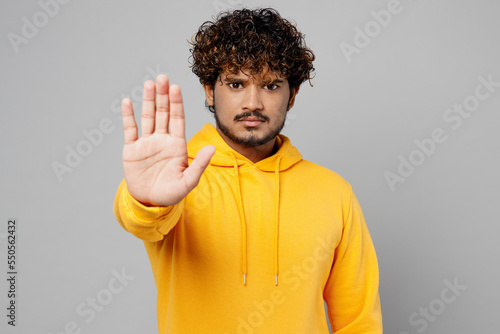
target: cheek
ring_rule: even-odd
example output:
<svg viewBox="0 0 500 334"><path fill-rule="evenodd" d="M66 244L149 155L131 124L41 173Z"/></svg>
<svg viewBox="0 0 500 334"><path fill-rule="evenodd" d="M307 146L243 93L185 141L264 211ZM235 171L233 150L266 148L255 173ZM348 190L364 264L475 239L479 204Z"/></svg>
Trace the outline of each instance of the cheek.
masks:
<svg viewBox="0 0 500 334"><path fill-rule="evenodd" d="M227 94L219 93L216 92L214 95L215 99L216 108L222 112L230 111L234 106L237 102L235 102L233 97L227 96Z"/></svg>
<svg viewBox="0 0 500 334"><path fill-rule="evenodd" d="M280 106L281 106L280 110L284 110L286 111L288 107L290 99L290 90L288 89L284 89L282 94L280 96Z"/></svg>
<svg viewBox="0 0 500 334"><path fill-rule="evenodd" d="M277 112L278 113L284 117L286 115L288 107L288 102L289 100L287 95L278 101L277 103L275 100L275 108L274 108Z"/></svg>

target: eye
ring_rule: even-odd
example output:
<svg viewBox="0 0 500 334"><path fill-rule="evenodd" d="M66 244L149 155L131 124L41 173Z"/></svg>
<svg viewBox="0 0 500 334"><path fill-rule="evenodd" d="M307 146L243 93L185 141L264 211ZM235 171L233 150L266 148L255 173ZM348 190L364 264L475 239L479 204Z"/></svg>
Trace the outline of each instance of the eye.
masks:
<svg viewBox="0 0 500 334"><path fill-rule="evenodd" d="M240 83L228 83L229 87L235 89L237 89L242 87L242 84Z"/></svg>
<svg viewBox="0 0 500 334"><path fill-rule="evenodd" d="M273 91L279 88L279 86L275 84L268 84L270 85L266 85L265 87L268 91L269 90Z"/></svg>

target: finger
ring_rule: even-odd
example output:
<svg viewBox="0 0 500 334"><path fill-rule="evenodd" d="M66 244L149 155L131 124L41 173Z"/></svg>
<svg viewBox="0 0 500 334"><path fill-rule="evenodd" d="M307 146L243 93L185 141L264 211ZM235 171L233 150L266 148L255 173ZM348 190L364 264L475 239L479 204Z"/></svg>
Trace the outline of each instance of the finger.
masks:
<svg viewBox="0 0 500 334"><path fill-rule="evenodd" d="M215 153L215 147L211 145L207 145L200 150L189 166L184 172L184 177L186 182L187 188L191 191L198 183L203 173L207 167L212 157Z"/></svg>
<svg viewBox="0 0 500 334"><path fill-rule="evenodd" d="M185 117L184 113L182 97L180 87L177 85L171 85L169 95L170 103L170 110L169 129L169 133L174 136L179 137L185 138Z"/></svg>
<svg viewBox="0 0 500 334"><path fill-rule="evenodd" d="M138 131L134 116L133 108L131 100L127 98L122 100L121 110L122 108L122 117L124 132L124 144L128 144L132 143L136 141L138 137Z"/></svg>
<svg viewBox="0 0 500 334"><path fill-rule="evenodd" d="M155 132L162 134L167 133L168 126L169 112L169 98L168 94L169 90L168 76L162 74L157 77L156 82L156 105L155 128Z"/></svg>
<svg viewBox="0 0 500 334"><path fill-rule="evenodd" d="M153 133L154 129L155 115L155 85L153 81L149 80L144 83L143 94L143 98L141 118L141 136L149 136Z"/></svg>

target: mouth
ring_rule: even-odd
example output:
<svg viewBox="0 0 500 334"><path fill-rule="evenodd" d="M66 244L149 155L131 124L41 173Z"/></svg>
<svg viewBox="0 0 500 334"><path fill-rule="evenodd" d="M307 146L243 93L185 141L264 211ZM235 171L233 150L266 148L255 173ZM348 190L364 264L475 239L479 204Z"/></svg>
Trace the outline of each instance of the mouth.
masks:
<svg viewBox="0 0 500 334"><path fill-rule="evenodd" d="M266 121L262 119L254 116L250 116L252 117L244 117L237 121L241 122L244 126L249 127L255 127L260 125Z"/></svg>

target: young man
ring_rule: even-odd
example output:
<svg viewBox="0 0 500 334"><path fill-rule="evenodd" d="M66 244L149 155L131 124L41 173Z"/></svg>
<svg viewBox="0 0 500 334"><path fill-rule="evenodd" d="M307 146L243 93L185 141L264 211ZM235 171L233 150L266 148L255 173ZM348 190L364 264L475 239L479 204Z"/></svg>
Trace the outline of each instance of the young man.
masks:
<svg viewBox="0 0 500 334"><path fill-rule="evenodd" d="M314 56L295 27L272 9L243 10L220 14L215 22L205 22L192 41L193 72L198 75L206 93L206 103L215 116L216 128L208 123L186 144L183 104L179 86L170 85L165 75L145 83L140 139L130 100L125 99L122 105L125 143L123 151L124 179L117 192L114 209L117 220L128 231L143 240L150 260L157 288L157 312L159 333L328 333L327 316L335 333L383 333L378 288L378 267L375 251L358 202L349 184L334 172L305 160L286 136L280 134L287 112L293 105L301 83L310 78ZM327 302L328 312L326 316L323 301Z"/></svg>

